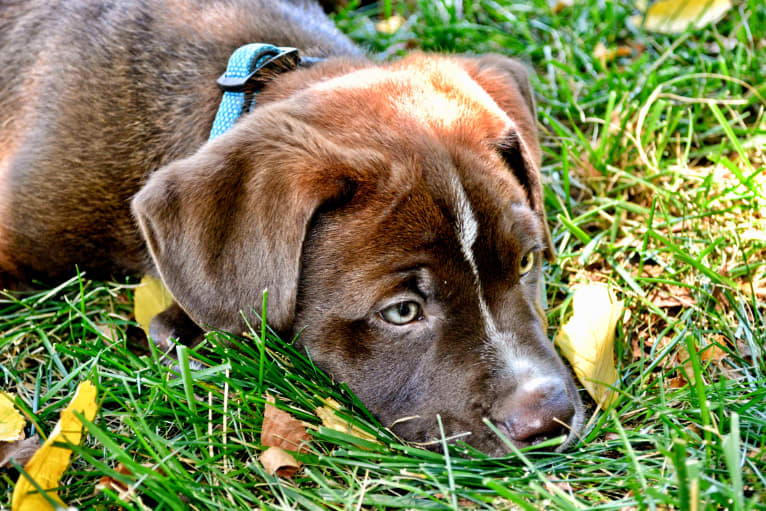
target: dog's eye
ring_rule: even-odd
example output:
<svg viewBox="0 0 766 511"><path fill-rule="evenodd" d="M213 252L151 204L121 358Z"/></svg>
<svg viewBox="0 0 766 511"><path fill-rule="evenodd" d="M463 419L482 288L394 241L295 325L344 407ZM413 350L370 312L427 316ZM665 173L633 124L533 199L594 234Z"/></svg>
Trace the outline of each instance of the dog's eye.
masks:
<svg viewBox="0 0 766 511"><path fill-rule="evenodd" d="M380 313L384 320L395 325L403 325L411 322L421 317L421 309L419 303L412 301L405 301L393 305L383 309Z"/></svg>
<svg viewBox="0 0 766 511"><path fill-rule="evenodd" d="M535 255L534 251L529 251L520 259L518 268L520 276L526 275L533 268L535 261Z"/></svg>

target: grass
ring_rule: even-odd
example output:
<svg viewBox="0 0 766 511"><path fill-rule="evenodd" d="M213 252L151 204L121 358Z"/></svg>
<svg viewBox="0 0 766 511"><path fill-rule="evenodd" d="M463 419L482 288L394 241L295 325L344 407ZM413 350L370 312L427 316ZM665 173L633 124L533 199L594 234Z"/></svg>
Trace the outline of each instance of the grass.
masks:
<svg viewBox="0 0 766 511"><path fill-rule="evenodd" d="M493 460L459 445L442 455L401 442L378 424L346 389L321 373L287 343L255 331L248 339L212 332L201 347L182 352L180 378L162 363L159 352L134 347L135 327L130 319L133 285L73 279L55 290L0 298L0 386L13 394L29 421L26 433L48 435L77 383L88 378L98 385L101 410L63 480L59 493L71 507L118 509L386 509L766 509L766 365L763 350L766 337L766 100L766 6L758 0L739 1L717 25L676 35L652 34L628 20L638 12L632 3L583 0L554 13L546 0L520 4L506 0L419 1L354 8L336 15L338 26L385 59L415 48L472 53L498 52L522 58L533 67L547 184L545 199L559 258L547 268L547 295L551 337L570 312L572 286L586 280L606 281L615 286L629 311L617 328L618 400L610 411L594 413L579 444L561 455L534 449ZM291 481L267 475L258 460L260 428L266 390L294 416L311 424L311 452L299 456L305 466ZM380 440L371 443L322 426L314 411L329 396L343 404L343 417ZM400 14L406 22L394 35L378 33L373 24L383 13ZM122 499L115 491L93 492L100 478L107 475L128 484L129 496ZM16 471L0 471L0 507L9 507ZM202 362L204 369L194 370L187 358ZM130 474L116 471L120 462Z"/></svg>

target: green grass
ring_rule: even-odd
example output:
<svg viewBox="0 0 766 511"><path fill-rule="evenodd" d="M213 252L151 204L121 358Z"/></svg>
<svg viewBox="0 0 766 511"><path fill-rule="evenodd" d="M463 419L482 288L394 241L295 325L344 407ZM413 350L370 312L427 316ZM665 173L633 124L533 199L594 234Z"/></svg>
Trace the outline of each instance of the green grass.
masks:
<svg viewBox="0 0 766 511"><path fill-rule="evenodd" d="M761 1L738 2L723 21L700 30L669 36L647 33L627 19L637 12L632 3L583 0L554 14L546 0L522 4L505 0L384 2L337 14L338 25L362 44L388 57L416 48L471 53L499 52L520 57L532 66L545 155L546 203L559 258L547 268L547 295L551 337L571 311L571 287L584 280L608 281L617 288L629 312L617 328L618 400L610 412L596 412L577 446L562 455L536 450L491 459L464 447L451 447L447 456L402 443L377 423L344 387L331 381L286 343L255 331L249 340L212 332L202 346L179 354L203 363L202 371L182 362L178 378L152 349L142 353L133 345L132 286L74 279L57 290L0 298L0 387L17 395L16 402L30 420L26 433L48 435L78 382L89 378L99 387L100 411L63 482L59 493L69 505L81 508L172 509L384 509L766 509L766 364L762 355L766 336L766 70L766 8ZM260 429L266 390L292 415L313 425L311 451L299 456L306 465L291 481L269 476L258 462ZM377 444L322 427L313 410L328 396L344 404L344 418L380 439ZM94 493L95 484L106 474L127 483L136 497L123 501L113 492ZM373 22L384 10L404 16L406 24L392 36L375 32ZM0 471L0 507L9 507L16 471ZM598 60L599 42L608 50L622 48L623 55L611 60ZM121 462L133 475L115 472Z"/></svg>

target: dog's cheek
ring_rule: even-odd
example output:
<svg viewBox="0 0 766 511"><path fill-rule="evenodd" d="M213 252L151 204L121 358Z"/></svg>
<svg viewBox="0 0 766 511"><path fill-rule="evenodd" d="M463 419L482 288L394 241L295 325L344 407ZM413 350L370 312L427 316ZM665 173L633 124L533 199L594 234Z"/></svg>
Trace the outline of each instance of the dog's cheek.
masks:
<svg viewBox="0 0 766 511"><path fill-rule="evenodd" d="M347 321L340 319L334 321L325 319L324 326L315 321L299 337L299 344L306 349L316 365L333 376L335 380L345 382L367 407L384 422L403 410L411 410L420 395L423 386L418 377L421 357L413 356L414 352L406 341L386 333L382 333L365 319Z"/></svg>

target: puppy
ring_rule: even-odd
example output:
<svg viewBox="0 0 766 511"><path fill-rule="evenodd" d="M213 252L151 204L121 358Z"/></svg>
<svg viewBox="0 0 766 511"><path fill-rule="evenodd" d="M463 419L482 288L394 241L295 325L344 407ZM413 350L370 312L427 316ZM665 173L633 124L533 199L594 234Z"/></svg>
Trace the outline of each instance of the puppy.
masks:
<svg viewBox="0 0 766 511"><path fill-rule="evenodd" d="M490 454L505 453L504 444L481 422L486 416L519 447L565 433L570 445L582 424L582 407L574 382L549 342L540 301L541 259L554 257L544 212L534 105L526 70L516 62L502 56L467 57L415 55L388 64L371 63L311 2L248 0L95 1L5 0L0 6L0 280L5 287L35 280L52 282L72 275L77 264L92 277L148 273L161 276L178 303L153 324L158 336L193 336L200 326L243 331L242 310L254 324L264 288L269 289L268 323L285 337L295 335L317 365L348 385L380 420L408 440L427 442L439 438L438 414L447 432ZM257 97L257 106L224 134L206 143L221 95L216 83L234 49L251 41L296 47L302 55L325 59L311 67L274 75Z"/></svg>

